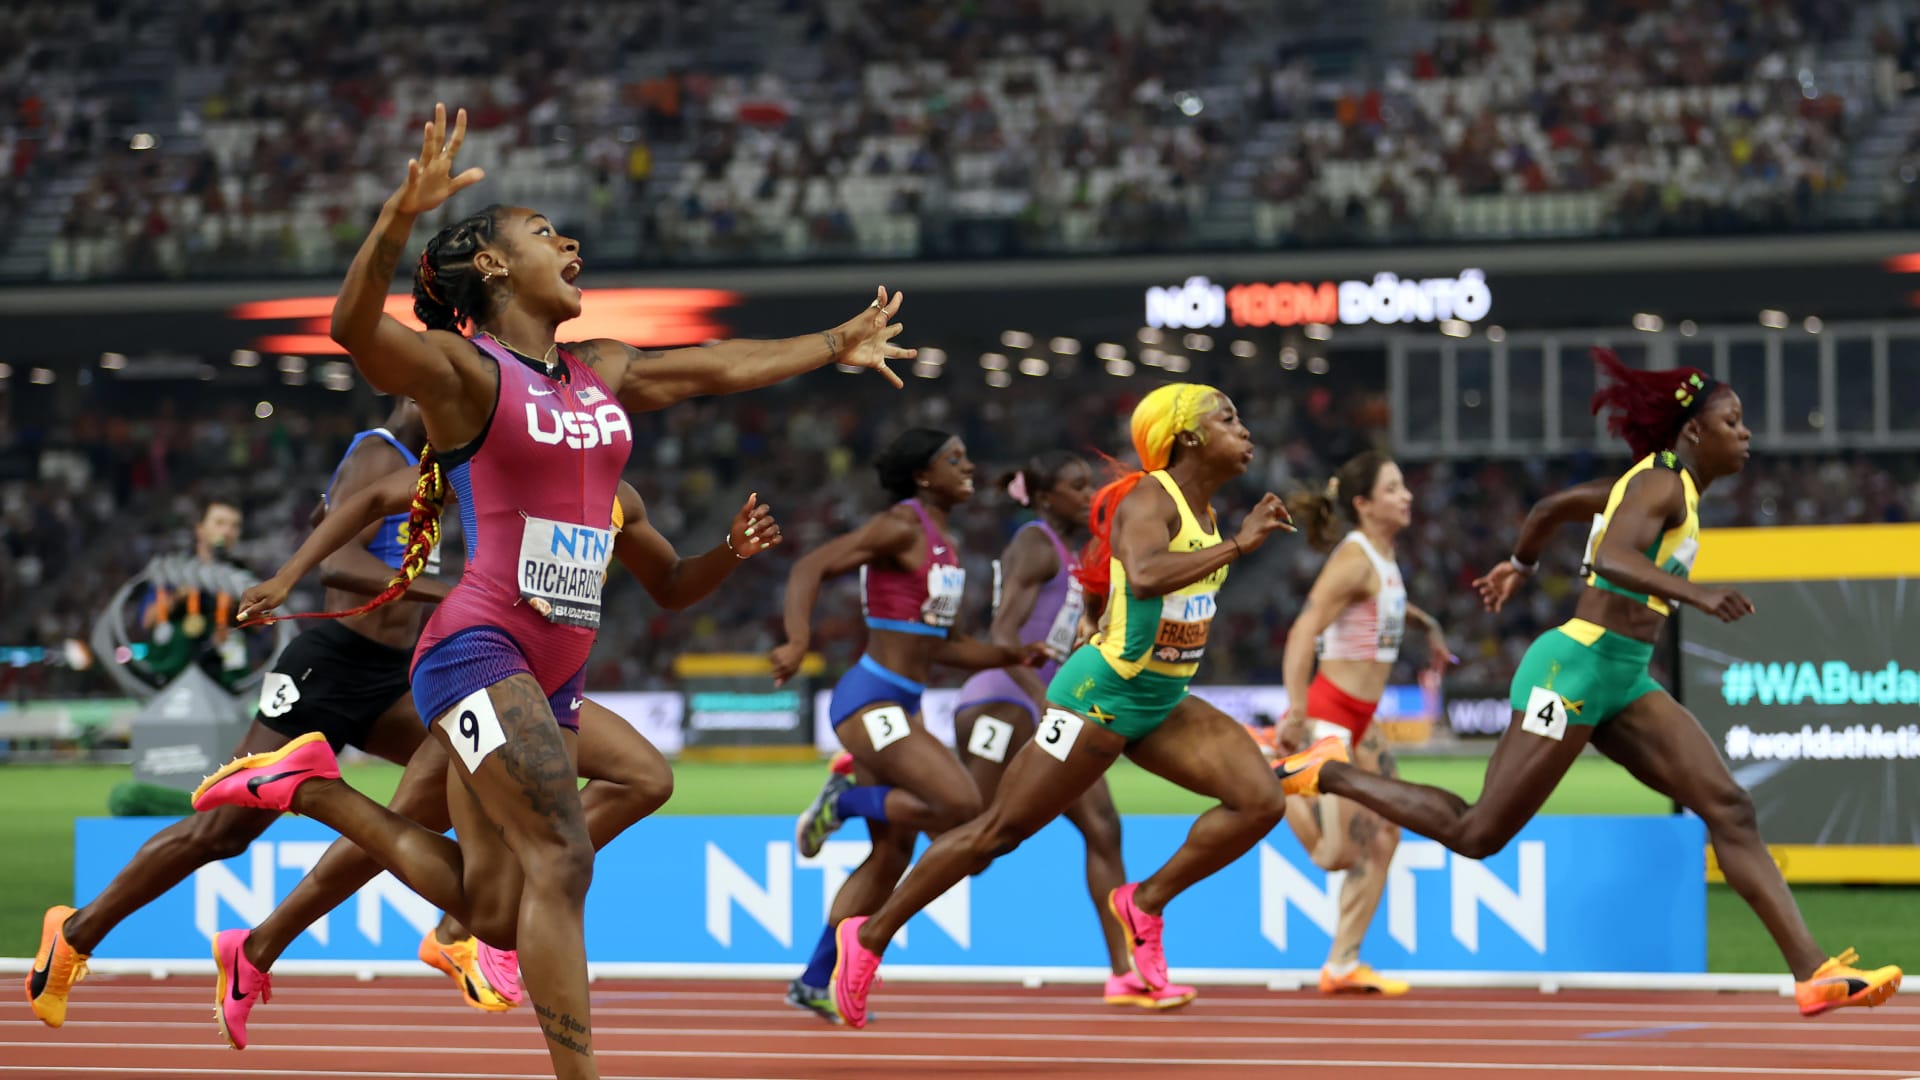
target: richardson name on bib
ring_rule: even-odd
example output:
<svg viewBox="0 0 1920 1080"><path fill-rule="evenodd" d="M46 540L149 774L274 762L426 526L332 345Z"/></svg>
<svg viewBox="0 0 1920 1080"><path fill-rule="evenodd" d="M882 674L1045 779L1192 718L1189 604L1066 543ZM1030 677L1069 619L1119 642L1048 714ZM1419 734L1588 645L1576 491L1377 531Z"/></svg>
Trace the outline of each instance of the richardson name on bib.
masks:
<svg viewBox="0 0 1920 1080"><path fill-rule="evenodd" d="M612 539L610 530L529 517L523 537L519 571L520 594L537 613L557 624L596 628L600 621L601 596Z"/></svg>

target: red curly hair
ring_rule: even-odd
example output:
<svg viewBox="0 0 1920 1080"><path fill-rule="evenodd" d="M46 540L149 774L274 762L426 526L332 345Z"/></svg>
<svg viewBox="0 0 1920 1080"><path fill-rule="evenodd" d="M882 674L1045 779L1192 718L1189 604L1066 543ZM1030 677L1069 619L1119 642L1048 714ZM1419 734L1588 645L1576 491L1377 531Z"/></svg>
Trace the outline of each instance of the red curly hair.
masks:
<svg viewBox="0 0 1920 1080"><path fill-rule="evenodd" d="M1695 415L1720 384L1698 368L1645 370L1628 367L1612 350L1595 347L1590 352L1603 381L1591 400L1592 415L1607 411L1607 431L1625 440L1636 459L1674 447L1686 422Z"/></svg>

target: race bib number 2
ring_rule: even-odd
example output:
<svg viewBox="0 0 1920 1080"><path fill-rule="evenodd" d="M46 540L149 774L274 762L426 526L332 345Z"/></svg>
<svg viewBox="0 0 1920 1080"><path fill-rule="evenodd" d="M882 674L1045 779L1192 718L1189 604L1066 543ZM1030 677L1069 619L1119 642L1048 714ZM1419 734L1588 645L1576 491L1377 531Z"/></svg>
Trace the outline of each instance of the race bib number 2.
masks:
<svg viewBox="0 0 1920 1080"><path fill-rule="evenodd" d="M611 530L527 516L523 531L519 562L520 597L539 615L557 624L595 629L599 626L601 614L601 591L612 550L613 536Z"/></svg>

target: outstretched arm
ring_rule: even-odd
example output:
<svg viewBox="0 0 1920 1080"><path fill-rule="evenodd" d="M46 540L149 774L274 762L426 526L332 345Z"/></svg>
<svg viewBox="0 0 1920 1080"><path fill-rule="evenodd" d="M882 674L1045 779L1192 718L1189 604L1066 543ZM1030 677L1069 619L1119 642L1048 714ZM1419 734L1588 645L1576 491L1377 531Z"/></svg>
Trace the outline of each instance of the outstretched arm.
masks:
<svg viewBox="0 0 1920 1080"><path fill-rule="evenodd" d="M485 173L476 167L453 177L450 166L465 136L466 114L460 109L450 139L446 137L445 105L436 105L435 119L425 125L420 156L410 161L407 181L388 198L374 227L353 260L333 310L329 331L332 340L344 347L368 382L381 392L427 399L456 391L459 379L455 366L456 348L464 345L458 336L444 331L415 331L385 313L388 293L417 216L439 206L457 192L478 182Z"/></svg>
<svg viewBox="0 0 1920 1080"><path fill-rule="evenodd" d="M608 338L570 344L566 348L593 368L629 412L653 411L699 396L732 394L768 386L835 362L878 370L897 389L904 385L886 361L913 359L918 351L890 344L905 328L892 320L903 300L903 293L888 294L883 286L870 307L835 328L815 334L780 340L733 339L706 346L658 351L641 349Z"/></svg>
<svg viewBox="0 0 1920 1080"><path fill-rule="evenodd" d="M758 502L756 492L734 518L722 543L694 558L681 558L672 545L648 520L643 501L632 487L623 481L619 489L625 524L615 540L615 557L633 574L659 606L672 610L682 610L711 594L743 561L780 543L779 524L772 518L770 507Z"/></svg>

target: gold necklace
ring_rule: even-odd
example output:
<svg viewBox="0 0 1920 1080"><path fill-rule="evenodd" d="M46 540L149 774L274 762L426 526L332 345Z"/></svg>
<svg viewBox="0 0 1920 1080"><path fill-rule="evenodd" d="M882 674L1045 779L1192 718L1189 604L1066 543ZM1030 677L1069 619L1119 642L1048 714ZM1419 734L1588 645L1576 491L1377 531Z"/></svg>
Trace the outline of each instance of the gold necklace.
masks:
<svg viewBox="0 0 1920 1080"><path fill-rule="evenodd" d="M489 336L511 351L540 365L550 378L556 375L557 364L549 358L553 356L557 348L557 342L551 345L544 355L537 360L529 353L514 346L496 333L487 332Z"/></svg>

